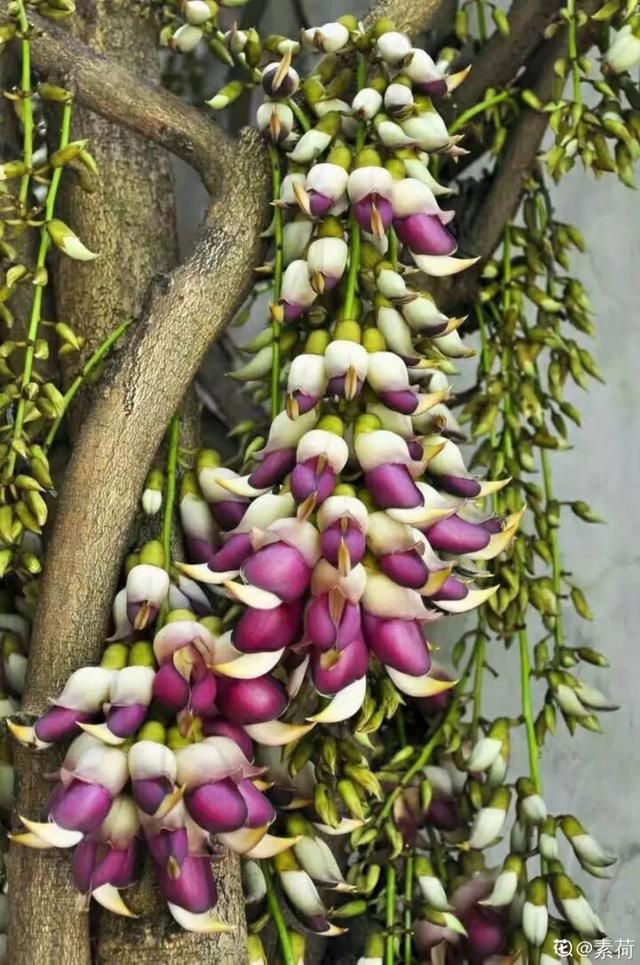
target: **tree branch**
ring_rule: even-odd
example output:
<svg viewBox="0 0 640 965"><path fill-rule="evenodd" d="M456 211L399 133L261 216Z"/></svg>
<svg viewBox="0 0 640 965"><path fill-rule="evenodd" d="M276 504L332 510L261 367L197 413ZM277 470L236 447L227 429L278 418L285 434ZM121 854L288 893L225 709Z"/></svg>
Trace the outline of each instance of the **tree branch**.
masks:
<svg viewBox="0 0 640 965"><path fill-rule="evenodd" d="M515 77L519 69L544 40L544 30L563 5L561 0L515 0L508 14L509 34L505 37L496 30L491 36L477 58L472 61L472 70L467 80L456 90L453 110L457 115L480 101L489 86L499 89L508 85Z"/></svg>
<svg viewBox="0 0 640 965"><path fill-rule="evenodd" d="M126 127L143 138L156 142L197 169L209 191L215 190L230 161L233 150L233 140L202 112L161 87L152 85L130 70L94 50L30 9L28 18L33 25L31 48L34 68L49 81L59 79L65 87L73 91L79 103L110 121ZM0 20L7 20L8 0L0 0Z"/></svg>
<svg viewBox="0 0 640 965"><path fill-rule="evenodd" d="M364 19L365 26L369 26L381 17L389 17L394 21L398 29L412 34L416 34L427 30L438 15L441 8L446 4L448 0L379 0L367 14Z"/></svg>

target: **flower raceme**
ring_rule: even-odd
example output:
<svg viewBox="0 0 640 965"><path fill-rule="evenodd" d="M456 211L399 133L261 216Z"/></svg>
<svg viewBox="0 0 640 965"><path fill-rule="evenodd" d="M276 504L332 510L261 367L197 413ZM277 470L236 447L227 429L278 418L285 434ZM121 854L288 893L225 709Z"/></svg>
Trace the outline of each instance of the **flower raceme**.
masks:
<svg viewBox="0 0 640 965"><path fill-rule="evenodd" d="M182 476L179 510L187 560L173 570L153 543L138 553L114 602L114 631L100 666L79 669L33 726L10 723L17 740L36 748L71 739L44 822L21 818L27 830L16 839L31 847L74 847L74 877L80 890L115 911L130 915L118 891L132 881L135 852L144 839L172 914L184 927L203 932L225 929L212 915L217 893L209 858L212 835L254 863L283 853L276 866L281 886L316 930L332 933L313 878L339 889L345 884L329 850L308 833L280 839L267 833L275 815L253 747L279 748L301 738L314 727L351 719L360 711L372 680L422 701L443 694L455 683L444 673L433 673L427 630L436 619L481 605L496 589L474 585L485 577L480 566L507 547L522 514L493 518L481 502L507 481L483 482L467 471L460 448L461 430L447 403L456 361L468 355L457 331L464 320L440 312L430 295L411 286L416 272L440 278L464 270L477 259L457 257L452 213L439 203L449 192L428 171L433 153L455 157L463 151L433 105L464 78L445 75L429 56L392 28L364 33L353 17L335 23L304 31L300 42L266 44L283 58L260 64L265 97L256 121L274 156L273 232L277 235L271 322L249 348L254 357L234 375L263 393L262 380L269 381L274 406L268 431L250 443L240 471L223 465L215 451L200 452L194 470ZM357 54L358 67L336 91L327 91L321 72L301 80L290 61L300 46L309 52ZM202 36L208 5L189 2L175 49L188 51ZM456 825L451 801L433 801L434 821ZM224 36L233 49L249 40L237 29ZM301 107L290 98L303 98L312 118L300 128ZM338 815L337 824L353 831L351 820ZM224 106L230 97L219 95L210 106ZM295 701L304 686L304 711Z"/></svg>

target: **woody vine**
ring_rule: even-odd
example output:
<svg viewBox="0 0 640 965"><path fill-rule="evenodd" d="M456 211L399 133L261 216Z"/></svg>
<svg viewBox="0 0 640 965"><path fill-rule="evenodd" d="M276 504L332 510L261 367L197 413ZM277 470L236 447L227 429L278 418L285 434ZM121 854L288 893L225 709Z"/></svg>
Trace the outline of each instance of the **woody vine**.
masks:
<svg viewBox="0 0 640 965"><path fill-rule="evenodd" d="M573 814L559 814L544 793L540 752L559 724L599 731L609 698L581 678L584 663L606 668L606 655L566 639L565 607L592 618L584 593L563 566L560 523L568 510L592 525L600 521L582 495L555 494L549 451L564 449L580 414L565 397L565 385L601 377L584 339L594 332L587 294L571 272L571 250L584 248L578 230L555 219L552 185L577 164L631 186L638 149L638 89L629 72L640 59L638 14L633 3L515 4L507 14L489 2L384 4L362 21L350 14L289 39L240 22L242 3L194 0L157 6L158 43L171 49L171 75L198 53L226 64L230 77L200 110L104 61L64 31L77 15L71 0L28 5L20 0L2 6L12 155L2 161L2 412L0 537L3 718L2 806L7 816L5 847L72 853L64 868L80 895L72 913L85 919L92 902L140 927L169 914L155 959L170 961L181 931L204 936L198 960L312 961L314 935L344 944L363 962L554 962L563 940L580 962L580 942L606 936L597 905L566 872L569 853L596 879L615 861ZM55 274L60 257L98 265L100 258L60 215L57 202L68 178L90 192L100 172L87 139L73 137L76 102L168 148L196 166L213 198L197 247L164 286L153 289L142 318L120 321L87 354L82 336L56 314ZM96 518L101 493L83 486L100 439L112 434L129 458L98 484L114 493L103 592L113 602L111 629L95 633L91 660L47 650L50 614L69 599L53 562L66 549L74 520ZM233 457L188 443L183 397L208 342L249 310L262 323L232 375L251 394L250 415L232 427ZM37 752L63 746L45 814L30 811L29 755L20 756L18 810L11 816L14 742ZM520 665L521 713L514 719L483 701L484 677L498 646ZM246 921L219 915L217 862L225 851L240 857ZM432 622L473 610L477 626L462 633L447 663L428 645ZM206 116L250 98L260 138L245 133L239 146ZM11 962L46 960L56 928L9 935ZM38 916L27 860L5 875L3 897ZM80 434L67 433L74 400L94 382L98 388ZM70 555L69 589L97 552L87 531ZM154 359L173 351L167 387L156 387ZM510 768L510 745L525 740L527 771ZM131 541L134 502L148 518L143 539ZM158 884L151 910L140 900L139 878ZM464 172L489 149L488 167L479 183ZM476 365L476 385L457 394L456 377ZM78 961L89 961L90 927L77 942ZM72 457L64 466L64 434L70 434Z"/></svg>

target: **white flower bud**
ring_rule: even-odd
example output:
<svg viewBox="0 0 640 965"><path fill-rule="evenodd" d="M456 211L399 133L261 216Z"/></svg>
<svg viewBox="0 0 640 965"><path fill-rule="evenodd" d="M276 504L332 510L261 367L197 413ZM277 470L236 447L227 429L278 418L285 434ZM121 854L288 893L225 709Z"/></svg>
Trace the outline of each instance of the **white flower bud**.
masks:
<svg viewBox="0 0 640 965"><path fill-rule="evenodd" d="M271 139L275 142L283 142L291 133L294 126L294 117L293 112L287 104L270 101L265 101L258 109L256 115L257 128L263 133L268 132Z"/></svg>
<svg viewBox="0 0 640 965"><path fill-rule="evenodd" d="M441 150L449 145L451 140L443 118L435 111L430 111L408 119L402 122L401 128L405 135L415 144L426 151L436 151Z"/></svg>
<svg viewBox="0 0 640 965"><path fill-rule="evenodd" d="M455 192L453 188L440 185L430 173L427 166L429 160L428 155L424 154L421 156L427 160L423 161L416 158L405 159L404 165L407 176L421 181L430 188L434 196L449 195Z"/></svg>
<svg viewBox="0 0 640 965"><path fill-rule="evenodd" d="M303 218L288 222L284 227L283 232L283 256L285 268L294 260L301 259L306 250L313 232L313 223L309 220Z"/></svg>
<svg viewBox="0 0 640 965"><path fill-rule="evenodd" d="M178 28L178 29L172 37L170 43L172 47L182 53L187 53L192 51L198 44L202 38L203 34L202 30L198 27L188 23Z"/></svg>
<svg viewBox="0 0 640 965"><path fill-rule="evenodd" d="M160 490L146 488L143 493L141 502L144 513L148 516L152 516L158 513L162 505L162 493Z"/></svg>
<svg viewBox="0 0 640 965"><path fill-rule="evenodd" d="M74 260L87 261L95 259L98 255L88 249L72 230L68 226L58 219L53 219L47 223L47 231L53 242L63 253Z"/></svg>
<svg viewBox="0 0 640 965"><path fill-rule="evenodd" d="M402 63L411 54L412 48L410 40L406 35L396 31L389 31L382 34L377 41L377 49L380 56L384 61L392 66L396 66Z"/></svg>
<svg viewBox="0 0 640 965"><path fill-rule="evenodd" d="M326 915L326 909L316 887L308 873L302 869L296 870L292 869L279 872L279 879L282 889L293 906L303 914L309 917Z"/></svg>
<svg viewBox="0 0 640 965"><path fill-rule="evenodd" d="M527 900L524 904L522 915L522 928L525 936L530 944L536 946L540 946L546 937L548 928L548 911L546 905L537 905Z"/></svg>
<svg viewBox="0 0 640 965"><path fill-rule="evenodd" d="M482 849L493 843L500 833L503 827L510 801L510 792L505 788L500 788L495 792L488 806L480 809L475 815L468 844L472 849Z"/></svg>
<svg viewBox="0 0 640 965"><path fill-rule="evenodd" d="M421 142L417 140L408 133L406 133L400 125L390 120L385 120L377 124L377 132L380 139L385 146L393 148L397 148L414 145ZM409 120L420 120L417 118L413 118Z"/></svg>
<svg viewBox="0 0 640 965"><path fill-rule="evenodd" d="M309 280L309 270L306 260L300 259L292 262L287 266L283 276L281 292L281 298L288 303L308 307L315 301L317 294L313 289Z"/></svg>
<svg viewBox="0 0 640 965"><path fill-rule="evenodd" d="M640 37L634 34L631 24L626 24L618 32L606 53L604 60L608 67L615 73L621 73L627 71L640 62Z"/></svg>
<svg viewBox="0 0 640 965"><path fill-rule="evenodd" d="M203 0L187 0L184 9L184 14L185 18L189 24L197 26L204 23L212 17L212 10L208 3Z"/></svg>
<svg viewBox="0 0 640 965"><path fill-rule="evenodd" d="M517 890L519 878L518 873L514 870L503 870L498 876L496 880L492 891L489 897L480 902L481 905L489 907L504 907L510 905L513 900Z"/></svg>
<svg viewBox="0 0 640 965"><path fill-rule="evenodd" d="M318 28L309 28L302 31L301 38L302 45L304 49L311 50L315 49L327 53L335 53L342 49L349 41L349 31L343 24L336 22L330 22Z"/></svg>
<svg viewBox="0 0 640 965"><path fill-rule="evenodd" d="M334 283L343 277L346 266L348 254L348 245L342 238L324 237L313 241L309 247L307 258L307 263L312 285L315 290L324 291L324 281L318 289L316 281L321 277Z"/></svg>
<svg viewBox="0 0 640 965"><path fill-rule="evenodd" d="M355 169L349 176L347 188L350 201L355 203L372 194L378 195L387 199L391 197L393 186L393 179L389 171L382 167L370 166Z"/></svg>
<svg viewBox="0 0 640 965"><path fill-rule="evenodd" d="M306 190L317 192L336 201L343 196L347 188L349 177L348 172L339 165L331 163L318 163L311 168L306 178Z"/></svg>
<svg viewBox="0 0 640 965"><path fill-rule="evenodd" d="M384 268L376 272L376 286L379 292L386 298L390 300L399 299L404 299L409 293L405 282L402 276L397 272L388 268Z"/></svg>
<svg viewBox="0 0 640 965"><path fill-rule="evenodd" d="M490 767L499 755L503 743L501 739L488 737L484 737L477 741L473 748L467 767L470 772L485 771Z"/></svg>
<svg viewBox="0 0 640 965"><path fill-rule="evenodd" d="M355 96L352 102L351 108L354 116L358 121L367 121L372 119L380 110L382 103L382 96L378 91L373 88L362 88Z"/></svg>
<svg viewBox="0 0 640 965"><path fill-rule="evenodd" d="M414 83L418 84L433 83L442 80L442 73L437 66L429 54L424 49L413 49L411 58L408 61L404 70L406 74Z"/></svg>
<svg viewBox="0 0 640 965"><path fill-rule="evenodd" d="M388 86L385 92L384 101L385 108L390 115L404 115L412 108L414 103L413 94L411 88L403 84L393 83Z"/></svg>
<svg viewBox="0 0 640 965"><path fill-rule="evenodd" d="M332 141L332 135L321 130L314 128L304 133L293 150L287 156L296 163L300 163L307 164L319 157L326 149Z"/></svg>
<svg viewBox="0 0 640 965"><path fill-rule="evenodd" d="M436 876L418 875L418 884L423 898L430 906L440 911L447 911L451 909L446 893L441 881Z"/></svg>

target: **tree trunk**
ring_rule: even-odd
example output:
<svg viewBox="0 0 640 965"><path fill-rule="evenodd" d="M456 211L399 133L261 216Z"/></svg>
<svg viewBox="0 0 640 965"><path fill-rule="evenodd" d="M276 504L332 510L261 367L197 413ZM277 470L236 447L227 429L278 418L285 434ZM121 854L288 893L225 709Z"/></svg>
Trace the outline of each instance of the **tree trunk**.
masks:
<svg viewBox="0 0 640 965"><path fill-rule="evenodd" d="M58 317L87 339L81 355L68 357L64 376L72 379L86 357L122 320L140 314L151 279L172 270L177 261L173 190L168 157L160 148L76 105L73 115L73 138L88 138L100 171L93 194L86 193L68 173L63 180L58 213L100 258L85 264L54 256L52 273ZM11 913L9 937L9 960L15 965L88 965L93 961L116 964L130 961L156 963L245 961L244 910L237 857L227 855L217 866L220 918L237 926L235 934L206 939L183 932L168 914L147 867L142 883L126 899L141 916L138 920L123 920L100 910L94 917L87 914L72 883L67 857L55 852L32 851L12 845L9 863ZM125 0L82 0L72 24L82 40L151 81L160 80L156 32L149 10ZM79 666L99 661L108 609L97 620L86 617L95 632L83 633L65 621L64 601L80 593L70 556L70 566L46 570L44 596L56 599L60 615L57 628L58 660L36 673L38 684L26 688L24 707L29 712L42 711L45 697L55 694L67 675ZM38 817L48 795L45 774L55 768L59 758L55 751L36 756L18 748L16 755L18 813ZM71 421L74 436L89 401L84 389ZM99 539L99 531L89 518L77 535L78 541ZM185 427L195 443L196 409L190 405ZM109 490L109 475L97 473L93 485ZM84 573L84 580L91 589L92 573ZM162 390L161 373L158 373L158 391ZM72 557L75 547L66 547Z"/></svg>

